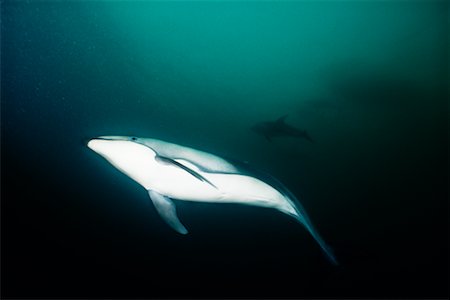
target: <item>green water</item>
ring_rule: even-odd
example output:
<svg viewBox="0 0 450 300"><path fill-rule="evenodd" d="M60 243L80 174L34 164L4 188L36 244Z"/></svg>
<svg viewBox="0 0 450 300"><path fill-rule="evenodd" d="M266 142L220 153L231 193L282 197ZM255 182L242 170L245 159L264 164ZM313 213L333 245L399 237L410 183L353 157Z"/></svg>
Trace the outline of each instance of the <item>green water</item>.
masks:
<svg viewBox="0 0 450 300"><path fill-rule="evenodd" d="M448 293L448 243L448 67L449 8L447 1L68 1L2 1L1 41L2 227L2 293L8 297L110 297L117 298L184 297L315 297L445 297ZM90 152L81 141L100 135L132 135L162 139L249 162L277 177L300 199L326 241L331 245L343 267L336 269L329 265L305 230L287 218L274 212L237 206L192 205L180 202L179 213L192 235L182 240L161 222L142 189ZM308 131L316 143L294 138L274 138L271 142L249 130L257 122L274 120L286 114L288 124Z"/></svg>

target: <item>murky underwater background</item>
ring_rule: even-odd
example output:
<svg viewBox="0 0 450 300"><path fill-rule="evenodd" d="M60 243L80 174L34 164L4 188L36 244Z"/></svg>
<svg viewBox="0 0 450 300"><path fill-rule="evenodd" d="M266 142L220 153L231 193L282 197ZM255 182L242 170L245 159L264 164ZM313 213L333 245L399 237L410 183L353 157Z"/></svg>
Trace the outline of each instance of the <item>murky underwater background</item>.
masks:
<svg viewBox="0 0 450 300"><path fill-rule="evenodd" d="M203 298L207 297L294 298L317 297L447 298L448 294L448 40L449 10L447 1L84 1L80 2L2 1L1 28L1 119L2 297ZM132 135L158 138L246 161L276 176L300 198L315 225L333 249L341 264L338 268L330 265L306 230L290 218L273 210L251 207L177 202L179 216L191 233L185 237L174 233L158 216L145 191L86 147L83 140L100 135ZM287 113L287 123L308 131L316 142L280 137L269 142L249 129L257 122L274 120Z"/></svg>

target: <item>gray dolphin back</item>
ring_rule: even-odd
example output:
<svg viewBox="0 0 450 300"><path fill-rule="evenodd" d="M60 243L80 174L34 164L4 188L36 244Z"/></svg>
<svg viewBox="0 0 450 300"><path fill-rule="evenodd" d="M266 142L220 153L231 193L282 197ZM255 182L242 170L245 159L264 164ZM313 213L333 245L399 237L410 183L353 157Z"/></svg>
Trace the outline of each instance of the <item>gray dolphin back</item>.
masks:
<svg viewBox="0 0 450 300"><path fill-rule="evenodd" d="M203 171L213 173L223 173L236 174L239 172L235 166L219 156L206 152L183 146L155 139L143 138L142 143L151 148L161 156L173 159L183 159L189 161Z"/></svg>

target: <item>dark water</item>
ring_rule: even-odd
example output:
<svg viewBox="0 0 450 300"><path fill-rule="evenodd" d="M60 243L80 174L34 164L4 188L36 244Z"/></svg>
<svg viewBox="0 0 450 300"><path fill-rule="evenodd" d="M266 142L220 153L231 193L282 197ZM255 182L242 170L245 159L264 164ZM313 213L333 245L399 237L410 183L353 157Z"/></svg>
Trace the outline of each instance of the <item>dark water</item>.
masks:
<svg viewBox="0 0 450 300"><path fill-rule="evenodd" d="M448 296L448 35L448 5L446 1L291 1L287 2L187 1L100 1L64 2L2 1L1 121L2 297L105 297L109 298L238 297L428 298ZM273 210L251 207L177 202L179 215L191 234L180 237L161 221L143 189L84 146L83 139L107 134L153 137L244 160L276 176L298 196L326 241L334 248L340 267L330 265L306 230L290 218ZM282 137L269 142L249 129L257 122L275 119L286 114L288 124L307 130L317 143Z"/></svg>

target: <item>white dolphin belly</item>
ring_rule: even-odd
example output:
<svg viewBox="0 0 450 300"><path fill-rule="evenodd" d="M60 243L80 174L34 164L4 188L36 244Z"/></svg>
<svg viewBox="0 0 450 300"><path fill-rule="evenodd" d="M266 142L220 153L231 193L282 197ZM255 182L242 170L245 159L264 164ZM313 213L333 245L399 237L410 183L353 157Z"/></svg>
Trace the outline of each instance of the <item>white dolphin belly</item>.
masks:
<svg viewBox="0 0 450 300"><path fill-rule="evenodd" d="M148 190L154 190L162 194L175 199L189 201L197 201L217 203L237 203L275 208L295 214L295 209L286 201L284 196L270 185L256 178L239 174L211 173L203 172L193 164L183 160L176 160L193 169L211 182L213 185L203 181L199 181L194 177L180 169L175 167L171 168L166 167L158 169L158 179L150 181L143 186Z"/></svg>

